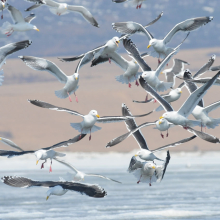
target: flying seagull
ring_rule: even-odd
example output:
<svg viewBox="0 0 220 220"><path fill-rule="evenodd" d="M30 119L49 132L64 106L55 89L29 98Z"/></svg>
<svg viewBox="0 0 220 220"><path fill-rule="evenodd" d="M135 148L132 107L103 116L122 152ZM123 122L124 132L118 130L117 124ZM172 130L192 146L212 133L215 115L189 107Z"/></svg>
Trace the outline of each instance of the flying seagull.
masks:
<svg viewBox="0 0 220 220"><path fill-rule="evenodd" d="M2 12L1 19L3 19L3 10L5 9L5 5L7 0L1 0L0 3L0 9Z"/></svg>
<svg viewBox="0 0 220 220"><path fill-rule="evenodd" d="M114 180L99 174L87 174L82 172L78 170L73 166L69 163L63 160L59 160L58 158L55 158L55 160L62 164L66 166L75 172L75 174L73 178L73 181L79 181L84 180L85 176L90 176L97 177L105 179L119 183L121 183L121 182Z"/></svg>
<svg viewBox="0 0 220 220"><path fill-rule="evenodd" d="M167 151L167 156L163 165L157 165L153 162L142 162L137 160L135 156L132 157L129 165L128 172L133 174L138 180L137 184L139 184L141 182L145 182L149 183L149 186L151 186L151 183L154 182L161 182L163 178L166 171L166 169L169 163L170 157L169 151Z"/></svg>
<svg viewBox="0 0 220 220"><path fill-rule="evenodd" d="M36 165L38 164L39 160L44 160L44 161L41 166L41 169L44 168L44 163L46 163L48 158L49 160L50 158L51 162L49 172L52 172L52 166L51 168L52 163L52 159L53 159L56 157L64 157L65 155L65 154L58 152L54 151L53 149L61 147L67 147L72 144L79 141L80 140L86 136L86 134L82 134L77 136L72 139L67 140L69 141L64 141L54 145L50 147L42 148L38 150L34 151L25 151L23 150L17 145L11 141L7 139L3 138L0 138L0 139L3 143L8 145L19 150L21 152L16 151L12 151L0 150L0 156L6 156L9 158L16 156L21 156L27 154L34 154L36 157L37 158Z"/></svg>
<svg viewBox="0 0 220 220"><path fill-rule="evenodd" d="M60 107L55 106L45 102L37 100L27 100L32 104L42 108L46 108L51 110L62 111L69 113L73 115L79 116L83 118L83 121L80 123L71 123L71 126L82 134L89 134L90 132L89 140L91 140L91 133L92 133L101 129L101 127L96 126L95 123L108 123L124 121L128 119L128 117L120 116L105 116L101 117L99 116L97 111L95 110L91 110L88 115L84 115L78 112L68 109ZM150 114L153 112L149 112L149 113L143 115L139 115L133 116L131 117L142 117Z"/></svg>
<svg viewBox="0 0 220 220"><path fill-rule="evenodd" d="M147 48L153 47L154 48L154 52L158 58L158 62L160 63L160 58L164 58L173 51L173 49L169 47L167 47L167 45L171 40L174 35L179 31L184 31L189 32L195 30L204 25L212 21L214 17L198 17L196 18L191 18L179 23L175 25L171 31L161 40L154 38L151 33L140 24L132 21L128 22L123 22L113 23L112 25L115 30L123 34L130 34L141 33L145 34L148 40L149 40L149 44Z"/></svg>
<svg viewBox="0 0 220 220"><path fill-rule="evenodd" d="M111 147L121 142L132 134L135 139L137 142L140 148L140 152L139 150L135 155L135 156L139 156L142 159L146 161L162 160L154 155L155 152L163 150L167 148L174 147L181 144L189 141L197 137L196 136L196 135L193 136L165 146L163 146L154 150L149 150L148 146L144 137L139 129L141 128L138 128L137 130L137 125L134 119L131 118L131 119L125 121L126 126L129 132L119 137L114 139L108 143L106 147ZM132 115L130 111L125 104L122 108L123 116L132 116Z"/></svg>
<svg viewBox="0 0 220 220"><path fill-rule="evenodd" d="M88 9L82 6L69 5L65 3L59 3L52 0L26 0L27 2L31 2L36 3L24 11L30 11L43 5L49 6L50 11L54 14L59 16L62 15L66 14L70 12L77 12L82 15L84 19L92 25L96 27L99 27L98 23L91 13Z"/></svg>
<svg viewBox="0 0 220 220"><path fill-rule="evenodd" d="M134 4L138 5L136 7L136 9L140 9L142 5L143 2L147 0L132 0L133 4ZM130 0L112 0L112 2L116 3L120 3L125 2Z"/></svg>
<svg viewBox="0 0 220 220"><path fill-rule="evenodd" d="M81 194L84 194L90 197L99 198L101 198L107 195L107 194L104 189L99 186L100 185L92 184L85 184L76 182L60 181L37 181L29 179L24 177L14 176L5 176L1 178L1 179L4 184L14 187L27 188L35 186L38 186L48 188L46 200L48 200L51 195L61 196L65 194L68 190L78 192Z"/></svg>
<svg viewBox="0 0 220 220"><path fill-rule="evenodd" d="M30 15L25 18L24 18L19 10L14 7L10 5L8 5L7 8L11 16L14 23L15 24L10 24L8 21L3 23L3 25L1 28L1 32L7 36L9 36L15 31L21 32L30 30L34 30L39 31L39 30L36 26L31 24L30 22L35 18L35 15L33 14Z"/></svg>
<svg viewBox="0 0 220 220"><path fill-rule="evenodd" d="M25 41L20 41L15 43L11 43L4 46L0 48L0 70L1 68L2 67L5 62L6 64L6 58L7 60L8 56L20 50L24 49L28 47L32 44L32 41L28 40L23 40Z"/></svg>
<svg viewBox="0 0 220 220"><path fill-rule="evenodd" d="M63 88L63 89L55 91L55 95L59 98L64 99L68 97L69 97L69 101L72 102L70 95L73 94L75 95L76 102L78 102L78 99L75 92L78 88L79 76L78 72L79 70L79 64L77 67L74 74L70 76L67 76L57 65L50 61L45 59L36 57L28 56L19 56L20 59L29 67L34 70L42 71L46 71L53 75L54 76L59 80L59 82L66 84L65 85Z"/></svg>

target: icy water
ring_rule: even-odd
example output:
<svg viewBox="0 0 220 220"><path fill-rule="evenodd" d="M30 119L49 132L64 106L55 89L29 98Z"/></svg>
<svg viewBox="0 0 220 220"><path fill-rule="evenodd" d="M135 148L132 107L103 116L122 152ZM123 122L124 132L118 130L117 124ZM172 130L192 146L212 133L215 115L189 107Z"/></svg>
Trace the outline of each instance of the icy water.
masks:
<svg viewBox="0 0 220 220"><path fill-rule="evenodd" d="M201 219L220 219L220 153L216 152L204 153L179 153L171 154L171 160L164 178L161 183L155 183L150 187L146 184L138 184L134 176L126 172L132 153L123 154L119 153L103 154L73 154L68 153L66 159L74 165L80 170L91 173L98 173L123 182L123 185L97 178L86 177L85 183L97 183L105 189L108 195L104 198L92 198L73 192L68 192L64 195L60 197L56 196L52 196L46 202L46 188L34 187L28 189L14 188L0 183L0 219L29 219L33 220L37 219L52 220L58 219L65 220L75 219L90 220L100 220L113 219L117 220L126 219ZM37 180L57 180L61 177L66 178L66 173L71 170L55 162L53 164L53 172L49 174L47 166L44 170L40 170L40 165L35 166L35 156L24 156L24 157L8 159L4 158L0 160L0 176L9 175L23 176ZM166 154L161 154L160 157L164 158Z"/></svg>

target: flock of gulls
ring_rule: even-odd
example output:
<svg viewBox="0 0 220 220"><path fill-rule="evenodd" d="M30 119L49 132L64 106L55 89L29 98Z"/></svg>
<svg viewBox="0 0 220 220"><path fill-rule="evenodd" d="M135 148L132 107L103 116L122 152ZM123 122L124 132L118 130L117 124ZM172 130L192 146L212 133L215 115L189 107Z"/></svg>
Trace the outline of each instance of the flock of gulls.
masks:
<svg viewBox="0 0 220 220"><path fill-rule="evenodd" d="M137 179L137 183L146 183L150 185L154 182L160 182L163 178L171 157L168 150L166 158L158 158L155 153L190 141L197 137L211 143L220 143L219 139L205 132L206 127L213 129L220 124L220 119L211 118L208 114L220 106L220 100L208 106L204 106L203 98L213 85L220 85L220 66L212 67L216 57L214 54L203 67L193 75L189 69L184 69L188 62L173 57L177 54L181 46L192 31L196 30L212 21L214 17L202 17L190 18L175 25L163 39L156 39L147 28L152 25L156 27L156 22L163 16L163 12L145 26L135 22L120 22L112 24L113 29L121 35L114 37L101 46L77 56L57 59L63 62L79 61L73 75L68 76L54 63L43 58L23 55L19 57L28 67L37 71L47 71L65 85L62 89L55 91L55 95L62 100L68 98L71 103L73 94L77 103L78 101L76 93L79 87L80 69L88 63L93 67L106 62L117 64L125 72L121 75L116 76L116 80L122 84L126 84L130 89L133 82L148 93L145 100L134 100L135 103L145 103L156 102L160 105L154 110L143 115L133 115L123 102L121 116L108 116L100 117L96 110L91 110L87 115L42 101L36 100L28 100L30 104L43 108L63 112L82 117L82 122L69 124L80 133L74 138L61 142L49 147L26 151L11 141L3 137L0 138L1 142L17 150L0 150L0 156L12 157L33 154L37 157L36 164L42 160L41 169L48 160L50 164L49 172L52 172L52 160L56 161L72 170L72 182L61 179L57 181L36 181L24 177L12 176L5 176L1 178L3 183L13 187L26 187L39 186L48 188L46 200L52 195L60 196L71 190L91 197L100 198L107 196L106 190L96 184L86 184L81 182L85 177L92 176L119 183L119 181L97 174L87 174L80 171L68 162L59 157L65 157L65 153L55 152L57 148L69 146L81 140L88 134L91 141L91 134L101 129L96 123L105 123L124 122L129 131L107 143L106 147L112 147L131 136L135 137L140 149L132 158L128 167L128 172L133 174ZM140 128L153 125L159 131L162 138L164 138L164 131L167 138L169 127L180 126L184 129L185 133L189 132L194 135L181 140L158 148L154 150L150 150ZM40 30L30 22L36 17L33 13L26 17L17 9L4 0L0 0L0 7L3 19L3 10L7 9L12 18L14 25L7 21L3 23L0 33L8 37L18 31ZM91 13L85 7L70 5L49 0L25 0L33 4L24 11L40 10L40 7L46 6L54 14L59 16L71 12L79 12L85 20L95 27L99 27L98 23ZM30 39L5 45L0 48L0 67L2 67L9 55L32 45ZM146 50L151 47L153 51L141 54L130 38L135 33L143 33L143 38L148 44ZM158 120L151 122L146 122L138 126L135 121L135 117L143 117L154 113L154 111L165 111ZM189 95L187 99L177 111L170 104L180 98L184 85L188 89ZM179 31L187 33L185 37L175 48L167 47L170 41ZM144 59L149 56L154 56L159 66L153 71ZM131 60L127 60L116 52L121 41ZM201 78L206 71L218 71L212 78ZM175 77L182 79L182 83L176 88L175 83ZM143 0L134 0L137 8L141 8ZM166 81L159 80L160 73L165 73ZM4 79L3 71L0 71L0 86ZM168 69L167 64L173 58L173 67ZM127 0L111 0L116 3L122 3ZM188 116L192 114L196 120L189 120ZM156 164L156 160L163 161L161 166ZM162 92L169 92L166 94L159 94ZM192 127L200 127L196 130Z"/></svg>

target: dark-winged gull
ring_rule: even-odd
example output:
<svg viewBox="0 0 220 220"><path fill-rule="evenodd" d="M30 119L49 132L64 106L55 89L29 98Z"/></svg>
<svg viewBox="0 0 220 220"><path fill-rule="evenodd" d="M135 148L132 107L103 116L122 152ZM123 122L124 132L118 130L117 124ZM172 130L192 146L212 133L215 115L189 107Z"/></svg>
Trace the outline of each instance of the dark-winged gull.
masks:
<svg viewBox="0 0 220 220"><path fill-rule="evenodd" d="M62 2L63 3L59 3L52 0L25 0L29 2L34 2L35 4L30 7L26 9L26 11L30 11L43 5L49 6L50 11L54 14L59 16L62 15L66 14L70 12L76 12L82 15L83 18L92 25L96 27L99 27L98 23L91 13L88 9L82 6L70 5L67 4Z"/></svg>
<svg viewBox="0 0 220 220"><path fill-rule="evenodd" d="M161 165L157 165L153 162L142 162L137 160L135 156L132 157L129 165L128 172L133 174L138 180L138 185L140 182L144 182L149 183L149 186L151 186L151 183L154 182L161 182L163 178L170 160L170 155L168 150L167 152L167 156L163 164Z"/></svg>
<svg viewBox="0 0 220 220"><path fill-rule="evenodd" d="M69 113L73 115L79 116L83 118L83 121L80 123L72 123L70 124L71 126L82 134L89 134L90 132L89 140L91 140L91 133L92 133L101 129L101 127L96 126L95 123L110 123L124 121L128 119L128 117L122 116L105 116L101 117L99 116L97 111L95 110L91 110L88 115L84 115L80 113L79 112L64 108L55 106L45 102L37 100L27 100L32 104L42 108L46 108L51 110L62 111ZM142 117L148 115L152 113L152 111L148 113L143 115L137 115L131 117Z"/></svg>
<svg viewBox="0 0 220 220"><path fill-rule="evenodd" d="M53 149L61 147L67 147L72 144L77 142L86 136L86 134L81 134L83 135L78 135L72 139L67 140L69 141L64 141L49 147L38 149L40 150L32 151L25 151L23 150L17 145L11 141L7 139L3 138L0 138L0 139L3 143L8 145L19 150L20 150L20 152L16 151L12 151L0 150L0 156L6 156L9 158L16 156L21 156L27 154L33 154L35 155L37 159L36 164L38 164L39 160L44 160L44 161L41 166L41 169L44 168L44 163L46 163L48 158L49 159L51 160L51 166L52 164L52 159L54 159L56 157L64 157L65 155L65 154L58 152L54 151ZM49 172L52 172L52 169L50 165L50 169Z"/></svg>
<svg viewBox="0 0 220 220"><path fill-rule="evenodd" d="M78 192L81 194L84 194L90 197L99 198L101 198L107 195L107 194L104 189L99 186L100 185L92 184L85 184L76 182L60 181L37 181L29 179L24 177L14 176L5 176L1 178L1 179L4 184L14 187L27 188L35 186L44 187L48 188L46 200L48 200L51 195L61 196L65 194L68 190Z"/></svg>
<svg viewBox="0 0 220 220"><path fill-rule="evenodd" d="M118 183L122 183L118 181L112 179L99 174L84 173L84 172L78 170L72 165L66 161L64 160L60 160L57 158L53 159L55 160L62 164L66 166L75 172L75 173L73 177L73 181L79 181L84 180L85 176L89 176L102 178L108 180L113 181Z"/></svg>
<svg viewBox="0 0 220 220"><path fill-rule="evenodd" d="M136 9L140 9L141 7L143 2L147 0L132 0L132 3L136 5ZM112 2L116 3L120 3L125 2L130 0L112 0Z"/></svg>
<svg viewBox="0 0 220 220"><path fill-rule="evenodd" d="M213 20L213 17L196 17L198 18L194 18L188 19L175 25L171 31L161 40L159 40L153 37L151 33L147 30L141 24L133 22L134 21L126 22L121 22L113 23L112 25L115 30L123 34L130 34L141 33L145 34L149 41L148 49L151 45L154 49L154 54L160 59L160 58L164 58L173 51L173 49L169 47L167 47L167 45L171 40L174 35L179 31L185 31L189 32L197 29ZM159 63L161 61L159 60L158 60Z"/></svg>
<svg viewBox="0 0 220 220"><path fill-rule="evenodd" d="M35 16L34 14L27 16L29 17L24 18L19 10L14 7L10 5L8 5L7 8L9 12L14 23L15 24L10 24L8 21L3 23L3 25L1 28L1 33L7 35L5 36L9 36L15 31L21 32L30 30L34 30L39 31L39 30L36 26L31 24L30 22L35 18Z"/></svg>
<svg viewBox="0 0 220 220"><path fill-rule="evenodd" d="M65 84L65 86L60 90L55 91L55 95L59 98L64 99L68 97L69 97L69 101L72 102L70 95L73 94L75 95L76 102L78 102L78 99L75 92L78 89L79 75L78 73L80 65L78 65L76 69L74 74L70 76L68 76L54 63L48 60L41 58L29 56L19 56L19 57L26 65L32 69L40 71L46 71L48 72L57 78L60 82Z"/></svg>

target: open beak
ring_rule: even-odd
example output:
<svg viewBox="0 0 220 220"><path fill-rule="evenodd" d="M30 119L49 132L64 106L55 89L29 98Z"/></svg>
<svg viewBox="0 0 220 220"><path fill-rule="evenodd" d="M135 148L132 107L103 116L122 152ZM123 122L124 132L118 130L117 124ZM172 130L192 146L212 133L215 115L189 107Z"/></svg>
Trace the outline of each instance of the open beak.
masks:
<svg viewBox="0 0 220 220"><path fill-rule="evenodd" d="M99 118L101 117L97 114L96 117Z"/></svg>
<svg viewBox="0 0 220 220"><path fill-rule="evenodd" d="M38 164L39 160L37 160L36 162L36 166Z"/></svg>
<svg viewBox="0 0 220 220"><path fill-rule="evenodd" d="M47 196L46 199L47 201L49 198L49 196Z"/></svg>
<svg viewBox="0 0 220 220"><path fill-rule="evenodd" d="M158 119L163 119L165 117L162 116Z"/></svg>
<svg viewBox="0 0 220 220"><path fill-rule="evenodd" d="M151 167L154 169L157 167L153 166Z"/></svg>
<svg viewBox="0 0 220 220"><path fill-rule="evenodd" d="M117 45L121 42L120 41L116 41L117 48L119 45Z"/></svg>
<svg viewBox="0 0 220 220"><path fill-rule="evenodd" d="M151 46L152 45L148 45L147 49L148 47L148 50Z"/></svg>

